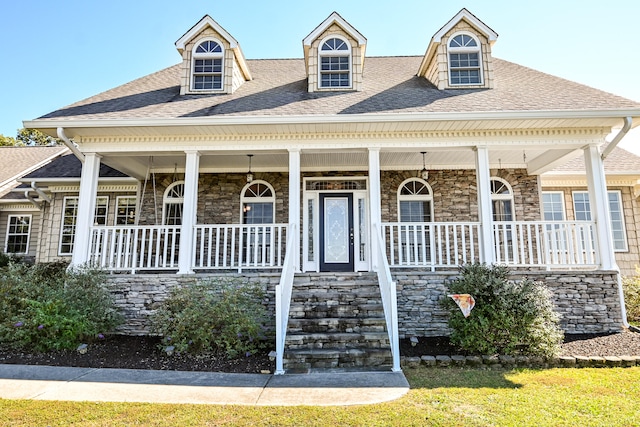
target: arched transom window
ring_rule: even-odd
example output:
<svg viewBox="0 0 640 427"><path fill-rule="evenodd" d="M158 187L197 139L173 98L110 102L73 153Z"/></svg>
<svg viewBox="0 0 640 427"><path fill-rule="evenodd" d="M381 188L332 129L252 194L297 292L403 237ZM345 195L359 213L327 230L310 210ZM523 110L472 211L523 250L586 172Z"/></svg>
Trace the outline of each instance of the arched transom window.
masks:
<svg viewBox="0 0 640 427"><path fill-rule="evenodd" d="M320 88L347 88L351 86L351 48L348 42L340 38L334 37L326 40L322 43L319 52L320 77Z"/></svg>
<svg viewBox="0 0 640 427"><path fill-rule="evenodd" d="M220 90L223 86L223 56L224 52L221 44L213 40L206 40L197 45L193 52L192 90Z"/></svg>
<svg viewBox="0 0 640 427"><path fill-rule="evenodd" d="M264 181L256 180L244 187L241 197L242 219L244 224L270 224L274 222L275 193L271 185Z"/></svg>
<svg viewBox="0 0 640 427"><path fill-rule="evenodd" d="M515 220L513 212L513 192L511 186L503 179L497 177L493 177L490 179L491 191L491 196L493 216L493 221L513 221Z"/></svg>
<svg viewBox="0 0 640 427"><path fill-rule="evenodd" d="M163 198L163 225L181 225L184 200L184 181L176 181L166 188Z"/></svg>
<svg viewBox="0 0 640 427"><path fill-rule="evenodd" d="M433 198L431 188L424 180L417 178L411 178L406 180L399 186L398 193L398 210L400 222L429 222L433 220Z"/></svg>
<svg viewBox="0 0 640 427"><path fill-rule="evenodd" d="M479 41L472 35L466 33L462 33L453 36L450 40L448 45L449 67L450 85L473 85L482 83L481 51Z"/></svg>

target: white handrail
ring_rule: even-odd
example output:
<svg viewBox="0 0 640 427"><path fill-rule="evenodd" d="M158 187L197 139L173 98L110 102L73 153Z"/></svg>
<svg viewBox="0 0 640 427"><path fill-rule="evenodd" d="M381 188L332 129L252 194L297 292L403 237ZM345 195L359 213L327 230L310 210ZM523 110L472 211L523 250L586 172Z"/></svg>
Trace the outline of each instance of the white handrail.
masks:
<svg viewBox="0 0 640 427"><path fill-rule="evenodd" d="M278 285L276 285L275 293L276 301L276 365L275 374L280 375L284 374L284 352L292 291L295 269L295 257L297 254L292 250L286 250L281 277ZM287 243L286 248L294 248L297 234L295 231L296 224L289 224Z"/></svg>
<svg viewBox="0 0 640 427"><path fill-rule="evenodd" d="M396 282L392 280L391 274L385 251L381 231L377 224L373 225L377 241L377 249L374 255L377 259L377 274L385 316L386 323L393 361L392 371L396 372L401 371L400 364L400 356L398 330L397 297Z"/></svg>

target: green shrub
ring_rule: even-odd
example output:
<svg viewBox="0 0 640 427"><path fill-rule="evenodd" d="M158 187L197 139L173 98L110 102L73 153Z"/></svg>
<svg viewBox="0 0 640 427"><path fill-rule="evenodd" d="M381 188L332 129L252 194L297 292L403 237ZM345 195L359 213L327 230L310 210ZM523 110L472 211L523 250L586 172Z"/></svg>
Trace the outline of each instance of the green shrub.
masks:
<svg viewBox="0 0 640 427"><path fill-rule="evenodd" d="M640 267L636 271L637 275L630 277L623 277L623 290L628 321L636 326L640 326Z"/></svg>
<svg viewBox="0 0 640 427"><path fill-rule="evenodd" d="M87 268L74 269L67 272L66 263L50 263L31 266L20 264L11 264L0 273L0 341L5 345L15 348L42 351L57 349L72 349L82 342L89 342L113 330L122 323L123 317L115 308L112 296L103 285L105 277L103 272Z"/></svg>
<svg viewBox="0 0 640 427"><path fill-rule="evenodd" d="M450 340L455 344L472 353L481 354L496 354L515 355L519 354L551 356L557 353L563 338L563 333L559 327L558 316L553 309L549 291L543 284L525 278L516 282L508 279L510 272L506 266L489 266L482 264L471 264L460 268L461 276L450 283L448 289L450 294L471 294L475 300L475 307L466 319L451 298L442 299L442 305L450 311L449 325L452 330Z"/></svg>
<svg viewBox="0 0 640 427"><path fill-rule="evenodd" d="M261 304L265 294L260 286L232 279L230 280L211 280L173 289L167 299L151 318L152 331L163 336L163 346L173 345L176 352L224 352L229 359L241 355L250 355L266 345L265 329L268 318L266 308Z"/></svg>

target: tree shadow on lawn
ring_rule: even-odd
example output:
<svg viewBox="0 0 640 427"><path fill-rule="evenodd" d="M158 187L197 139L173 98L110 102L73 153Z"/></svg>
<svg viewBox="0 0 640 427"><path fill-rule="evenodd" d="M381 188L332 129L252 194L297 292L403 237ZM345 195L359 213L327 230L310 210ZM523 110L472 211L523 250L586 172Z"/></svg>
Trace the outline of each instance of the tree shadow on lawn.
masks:
<svg viewBox="0 0 640 427"><path fill-rule="evenodd" d="M485 370L466 368L420 368L416 369L406 368L403 371L410 384L410 389L426 388L430 389L443 388L471 388L475 389L482 388L509 389L513 389L522 388L521 384L514 383L506 378L506 374L511 371L505 370Z"/></svg>

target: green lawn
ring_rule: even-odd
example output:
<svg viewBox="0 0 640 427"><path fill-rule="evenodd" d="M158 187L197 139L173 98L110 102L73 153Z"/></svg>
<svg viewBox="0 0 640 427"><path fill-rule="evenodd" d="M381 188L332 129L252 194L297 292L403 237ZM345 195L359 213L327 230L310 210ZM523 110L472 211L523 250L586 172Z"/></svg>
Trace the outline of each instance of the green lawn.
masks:
<svg viewBox="0 0 640 427"><path fill-rule="evenodd" d="M175 426L204 425L333 426L346 425L399 426L424 425L447 426L630 426L640 425L640 366L634 368L522 370L505 372L449 369L417 369L404 371L411 385L411 391L402 399L378 405L343 407L269 407L182 405L122 403L87 403L14 400L0 400L0 425L5 426L95 426L116 425Z"/></svg>

